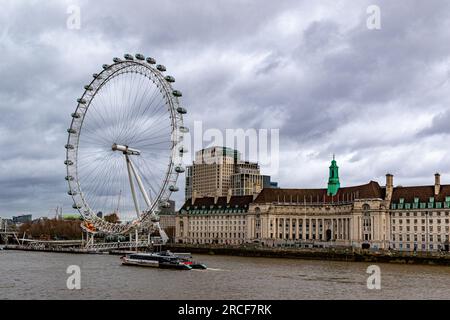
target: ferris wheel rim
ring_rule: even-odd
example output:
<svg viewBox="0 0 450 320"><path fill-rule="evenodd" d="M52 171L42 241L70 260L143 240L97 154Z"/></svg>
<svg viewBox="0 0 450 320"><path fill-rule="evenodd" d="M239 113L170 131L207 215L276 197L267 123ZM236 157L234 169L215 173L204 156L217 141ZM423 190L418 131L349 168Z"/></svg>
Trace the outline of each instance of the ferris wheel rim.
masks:
<svg viewBox="0 0 450 320"><path fill-rule="evenodd" d="M178 145L182 142L183 138L179 128L184 128L183 121L179 99L180 95L176 94L177 91L172 88L173 77L169 76L164 77L162 73L166 68L153 68L152 58L147 58L147 61L131 60L114 61L112 65L104 65L103 70L98 74L94 74L94 79L86 87L73 114L66 147L66 158L67 174L66 179L69 185L69 192L74 202L74 206L80 213L85 221L94 225L96 230L112 234L122 234L145 223L158 212L161 202L167 202L172 194L171 185L175 186L178 178L178 173L175 169L176 165L174 161L177 157L182 157L182 150L178 149ZM169 112L171 131L170 138L171 146L170 155L163 181L157 196L150 207L145 210L141 216L127 224L116 224L105 221L96 215L85 198L78 174L78 160L79 144L85 119L92 102L100 91L109 81L127 72L136 72L149 79L159 88Z"/></svg>

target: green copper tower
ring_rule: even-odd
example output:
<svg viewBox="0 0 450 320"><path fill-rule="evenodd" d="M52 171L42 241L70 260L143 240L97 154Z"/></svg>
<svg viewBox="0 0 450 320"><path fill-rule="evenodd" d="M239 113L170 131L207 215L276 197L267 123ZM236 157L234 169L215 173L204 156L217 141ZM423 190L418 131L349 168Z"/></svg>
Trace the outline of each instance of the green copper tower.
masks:
<svg viewBox="0 0 450 320"><path fill-rule="evenodd" d="M338 169L339 171L339 168L335 160L335 156L333 154L333 159L329 168L329 177L328 184L327 195L332 196L336 195L340 187L339 174Z"/></svg>

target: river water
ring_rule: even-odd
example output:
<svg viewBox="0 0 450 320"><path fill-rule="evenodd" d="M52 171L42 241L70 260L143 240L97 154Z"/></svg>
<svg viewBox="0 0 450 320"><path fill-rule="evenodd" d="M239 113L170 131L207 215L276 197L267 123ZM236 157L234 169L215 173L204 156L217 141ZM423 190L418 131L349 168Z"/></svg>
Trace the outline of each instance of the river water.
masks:
<svg viewBox="0 0 450 320"><path fill-rule="evenodd" d="M367 289L367 268L370 264L366 263L242 257L199 255L194 256L195 260L206 263L210 269L183 271L121 266L119 256L105 255L84 255L12 251L0 251L0 299L167 299L341 299L450 299L450 267L385 264L378 264L381 271L381 290L371 290ZM70 276L66 271L69 265L79 265L81 272L81 290L67 290L66 280Z"/></svg>

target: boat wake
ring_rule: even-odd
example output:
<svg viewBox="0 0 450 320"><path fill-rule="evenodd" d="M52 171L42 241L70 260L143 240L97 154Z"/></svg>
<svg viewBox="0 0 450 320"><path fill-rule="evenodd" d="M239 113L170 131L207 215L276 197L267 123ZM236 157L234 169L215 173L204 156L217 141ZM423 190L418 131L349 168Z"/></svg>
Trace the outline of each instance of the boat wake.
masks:
<svg viewBox="0 0 450 320"><path fill-rule="evenodd" d="M209 268L208 266L207 270L216 271L229 271L229 270L217 268Z"/></svg>

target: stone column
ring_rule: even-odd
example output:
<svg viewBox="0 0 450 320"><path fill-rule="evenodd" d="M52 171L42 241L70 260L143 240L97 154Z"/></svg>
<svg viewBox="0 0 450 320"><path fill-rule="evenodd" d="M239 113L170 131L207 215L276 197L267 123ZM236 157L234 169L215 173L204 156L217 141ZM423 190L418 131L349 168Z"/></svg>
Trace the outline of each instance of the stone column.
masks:
<svg viewBox="0 0 450 320"><path fill-rule="evenodd" d="M293 239L292 226L292 218L289 218L289 239L291 240Z"/></svg>
<svg viewBox="0 0 450 320"><path fill-rule="evenodd" d="M309 223L309 233L308 233L309 235L309 239L312 240L312 231L313 233L312 224L312 219L308 219Z"/></svg>
<svg viewBox="0 0 450 320"><path fill-rule="evenodd" d="M278 239L279 234L278 231L278 225L279 223L278 218L275 218L274 221L274 229L273 227L274 237L276 239Z"/></svg>
<svg viewBox="0 0 450 320"><path fill-rule="evenodd" d="M346 218L344 218L344 240L347 240L348 238L348 219Z"/></svg>
<svg viewBox="0 0 450 320"><path fill-rule="evenodd" d="M336 226L337 230L336 231L337 235L337 239L340 240L341 238L341 220L342 219L338 218L336 220Z"/></svg>
<svg viewBox="0 0 450 320"><path fill-rule="evenodd" d="M376 231L375 224L375 218L372 214L371 219L371 239L372 241L376 239L377 234L374 232Z"/></svg>
<svg viewBox="0 0 450 320"><path fill-rule="evenodd" d="M301 240L304 240L306 237L306 219L301 219L302 223L302 236Z"/></svg>
<svg viewBox="0 0 450 320"><path fill-rule="evenodd" d="M319 219L314 219L316 222L316 241L319 240Z"/></svg>
<svg viewBox="0 0 450 320"><path fill-rule="evenodd" d="M334 240L334 234L335 236L334 227L334 220L336 219L331 219L331 239Z"/></svg>

